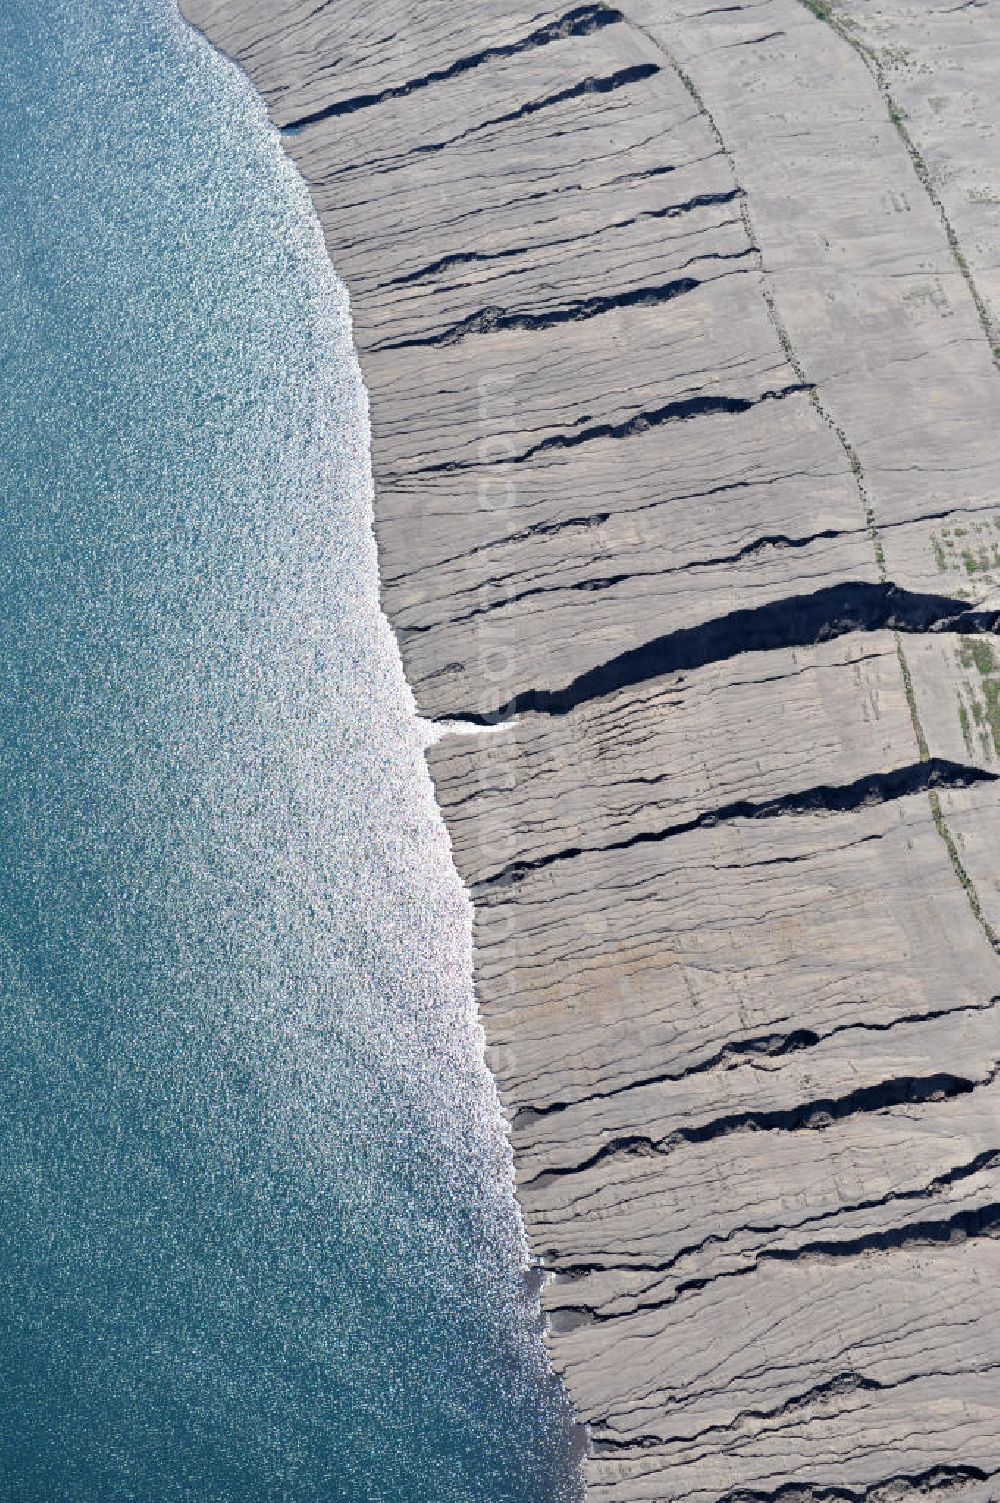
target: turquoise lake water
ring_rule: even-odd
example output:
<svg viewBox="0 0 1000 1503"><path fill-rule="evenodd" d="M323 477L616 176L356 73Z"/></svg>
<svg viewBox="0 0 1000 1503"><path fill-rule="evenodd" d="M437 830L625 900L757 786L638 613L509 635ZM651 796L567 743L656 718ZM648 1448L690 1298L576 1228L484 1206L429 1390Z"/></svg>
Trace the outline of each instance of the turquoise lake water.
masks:
<svg viewBox="0 0 1000 1503"><path fill-rule="evenodd" d="M577 1496L569 1413L548 1371L526 1280L508 1154L472 1002L468 904L451 865L393 639L378 607L364 396L351 348L346 297L330 270L308 200L244 79L180 22L169 0L4 0L0 12L0 401L1 606L0 831L3 1070L0 1080L0 1497L7 1503L149 1503L284 1500L336 1503L562 1503Z"/></svg>

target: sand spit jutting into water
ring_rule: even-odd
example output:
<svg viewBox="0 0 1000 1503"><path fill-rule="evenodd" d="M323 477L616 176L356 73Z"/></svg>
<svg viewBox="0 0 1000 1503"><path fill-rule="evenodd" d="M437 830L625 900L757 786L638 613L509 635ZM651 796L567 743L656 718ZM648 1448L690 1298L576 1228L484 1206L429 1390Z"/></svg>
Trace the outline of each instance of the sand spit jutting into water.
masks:
<svg viewBox="0 0 1000 1503"><path fill-rule="evenodd" d="M251 73L313 194L336 267L347 282L371 405L383 593L421 714L447 722L517 717L502 734L443 736L428 749L438 794L477 913L478 992L496 1073L511 1114L521 1202L531 1243L546 1265L551 1351L590 1430L589 1497L599 1503L795 1498L895 1500L929 1490L991 1500L1000 1468L1000 1079L1000 650L993 634L1000 597L1000 164L1000 7L771 1L748 8L669 0L552 9L488 3L460 8L379 0L353 11L296 0L183 0L187 16Z"/></svg>

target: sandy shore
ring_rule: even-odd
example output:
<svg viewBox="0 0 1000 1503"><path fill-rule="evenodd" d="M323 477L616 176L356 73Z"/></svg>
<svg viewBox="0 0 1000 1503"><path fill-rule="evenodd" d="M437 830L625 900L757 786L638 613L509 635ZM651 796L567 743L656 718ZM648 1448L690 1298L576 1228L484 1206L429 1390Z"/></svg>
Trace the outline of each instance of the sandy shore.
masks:
<svg viewBox="0 0 1000 1503"><path fill-rule="evenodd" d="M385 601L421 711L440 720L517 718L502 732L443 736L429 756L458 863L476 902L477 983L494 1066L510 1116L528 1236L547 1268L552 1353L589 1428L591 1500L896 1499L932 1489L991 1500L1000 1485L1000 1080L1000 645L1000 373L1000 14L997 6L767 0L749 7L664 0L558 8L375 1L352 11L304 0L182 0L187 17L250 72L312 192L336 267L347 282L372 410L377 526Z"/></svg>

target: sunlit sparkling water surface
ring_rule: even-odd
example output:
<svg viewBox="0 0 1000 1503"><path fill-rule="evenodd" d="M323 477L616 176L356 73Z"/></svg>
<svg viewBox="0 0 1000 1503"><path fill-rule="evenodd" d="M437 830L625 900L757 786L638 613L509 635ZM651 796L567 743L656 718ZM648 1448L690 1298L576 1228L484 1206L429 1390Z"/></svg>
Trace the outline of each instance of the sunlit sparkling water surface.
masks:
<svg viewBox="0 0 1000 1503"><path fill-rule="evenodd" d="M0 457L2 1028L0 1091L0 1496L9 1503L322 1500L326 1503L556 1503L577 1496L569 1415L549 1375L523 1276L523 1253L505 1142L471 1001L469 911L450 860L392 636L379 611L364 397L351 347L348 309L303 189L244 79L180 21L169 0L2 0L0 7Z"/></svg>

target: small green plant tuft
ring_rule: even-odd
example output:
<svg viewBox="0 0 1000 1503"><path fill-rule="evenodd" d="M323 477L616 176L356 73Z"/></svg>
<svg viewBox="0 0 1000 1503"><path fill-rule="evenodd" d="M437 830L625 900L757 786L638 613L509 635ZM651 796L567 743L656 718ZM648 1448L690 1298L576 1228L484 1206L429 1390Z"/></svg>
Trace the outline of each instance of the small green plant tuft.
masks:
<svg viewBox="0 0 1000 1503"><path fill-rule="evenodd" d="M965 637L960 644L959 657L963 667L974 667L982 677L997 671L997 663L992 644L985 636Z"/></svg>

